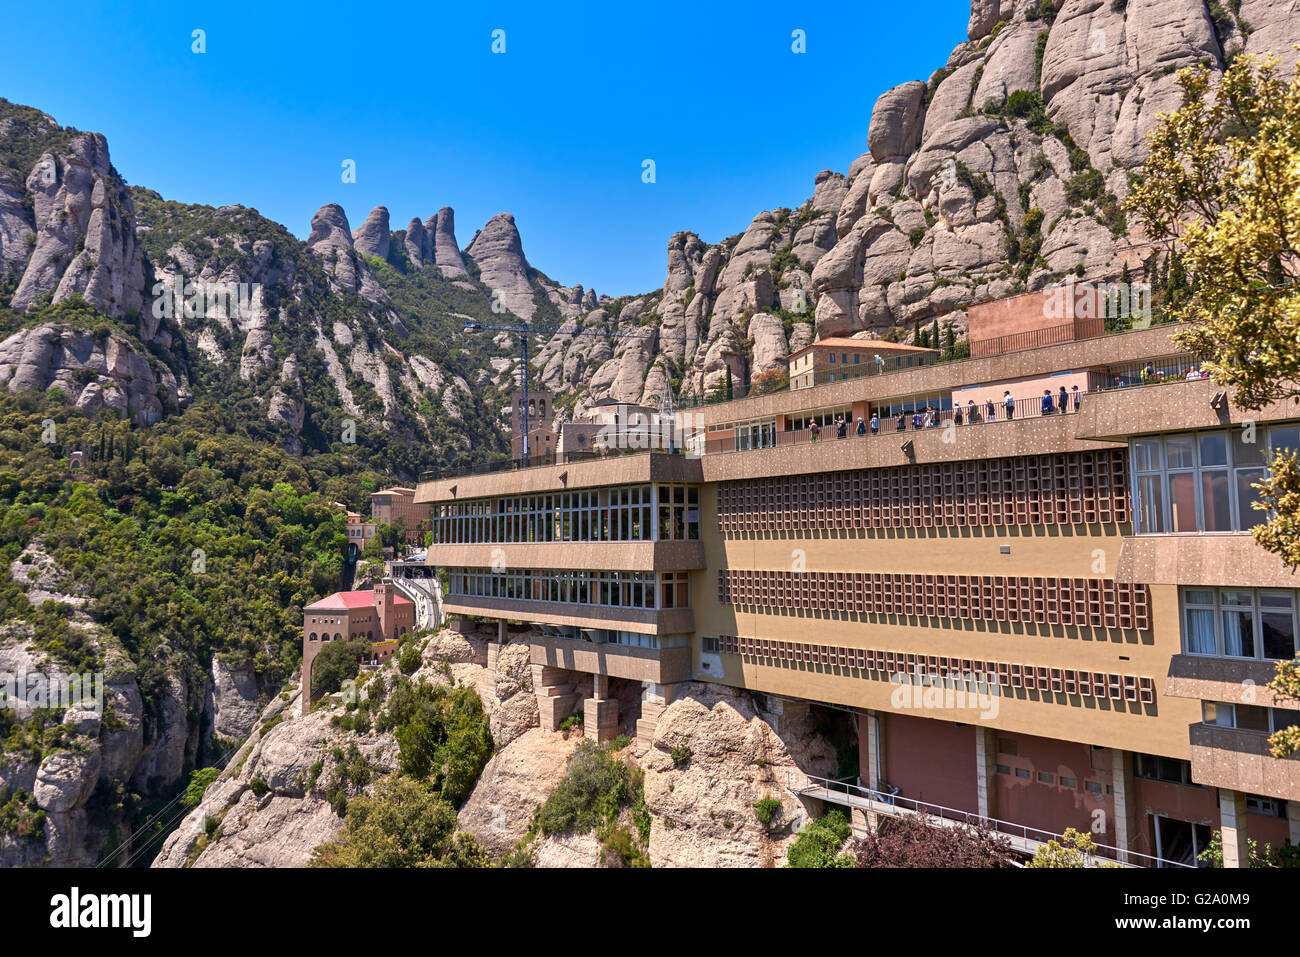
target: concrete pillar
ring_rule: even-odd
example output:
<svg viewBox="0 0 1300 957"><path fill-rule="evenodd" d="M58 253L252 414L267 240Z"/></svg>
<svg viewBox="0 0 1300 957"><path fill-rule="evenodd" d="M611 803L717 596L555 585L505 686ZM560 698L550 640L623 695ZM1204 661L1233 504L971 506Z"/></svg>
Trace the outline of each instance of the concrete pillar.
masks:
<svg viewBox="0 0 1300 957"><path fill-rule="evenodd" d="M1119 857L1121 863L1127 863L1129 859L1125 852L1131 848L1138 831L1138 812L1132 766L1132 753L1122 749L1111 749L1112 761L1112 783L1114 803L1114 844L1122 850Z"/></svg>
<svg viewBox="0 0 1300 957"><path fill-rule="evenodd" d="M596 673L593 677L593 694L596 699L604 699L609 697L609 676Z"/></svg>
<svg viewBox="0 0 1300 957"><path fill-rule="evenodd" d="M866 731L867 745L867 786L874 791L879 788L881 781L880 769L883 765L883 747L881 722L884 718L879 712L869 712L864 716L867 723Z"/></svg>
<svg viewBox="0 0 1300 957"><path fill-rule="evenodd" d="M497 642L500 644L504 644L508 641L507 630L507 623L505 619L499 619L497 623Z"/></svg>
<svg viewBox="0 0 1300 957"><path fill-rule="evenodd" d="M645 754L652 745L658 721L664 710L677 696L681 690L682 684L662 685L647 681L643 685L640 715L636 724L636 752L638 756Z"/></svg>
<svg viewBox="0 0 1300 957"><path fill-rule="evenodd" d="M590 697L584 703L584 737L599 742L614 739L619 733L619 700L606 697ZM608 694L608 679L604 676L597 676L597 678L605 677L605 693Z"/></svg>
<svg viewBox="0 0 1300 957"><path fill-rule="evenodd" d="M996 764L997 734L996 729L978 725L975 730L977 783L977 805L980 816L986 818L997 818L996 800Z"/></svg>
<svg viewBox="0 0 1300 957"><path fill-rule="evenodd" d="M1249 867L1246 827L1245 793L1225 788L1219 788L1219 800L1221 820L1220 826L1223 855L1223 867L1228 868Z"/></svg>
<svg viewBox="0 0 1300 957"><path fill-rule="evenodd" d="M881 770L884 764L882 723L884 716L878 712L869 712L865 715L867 746L867 787L873 791L879 790L881 783ZM864 815L866 828L874 834L878 829L880 814L868 810Z"/></svg>
<svg viewBox="0 0 1300 957"><path fill-rule="evenodd" d="M1287 801L1287 810L1289 826L1289 836L1290 842L1294 845L1300 846L1300 801Z"/></svg>
<svg viewBox="0 0 1300 957"><path fill-rule="evenodd" d="M575 681L576 675L566 670L543 665L533 664L531 668L535 695L538 702L540 727L544 730L555 731L563 720L573 713L583 696L577 692Z"/></svg>

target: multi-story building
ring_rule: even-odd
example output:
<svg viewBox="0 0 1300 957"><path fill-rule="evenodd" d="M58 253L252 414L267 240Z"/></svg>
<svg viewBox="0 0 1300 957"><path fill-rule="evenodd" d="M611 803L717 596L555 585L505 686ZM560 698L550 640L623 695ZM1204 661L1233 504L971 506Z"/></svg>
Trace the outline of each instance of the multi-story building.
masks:
<svg viewBox="0 0 1300 957"><path fill-rule="evenodd" d="M401 519L405 529L405 543L410 544L422 544L429 527L429 506L424 504L417 505L414 500L414 489L403 487L390 487L371 494L371 517L374 522L391 526Z"/></svg>
<svg viewBox="0 0 1300 957"><path fill-rule="evenodd" d="M552 461L556 451L556 438L553 426L554 411L551 392L530 389L527 400L528 426L528 459L539 463ZM525 408L522 389L511 394L511 458L517 461L524 458L523 412Z"/></svg>
<svg viewBox="0 0 1300 957"><path fill-rule="evenodd" d="M373 590L336 592L305 607L303 630L303 681L302 712L309 713L311 698L312 663L327 642L342 640L366 640L371 644L371 661L376 663L394 654L399 637L415 628L415 606L410 600L397 593L394 585L386 581L374 585Z"/></svg>
<svg viewBox="0 0 1300 957"><path fill-rule="evenodd" d="M789 388L795 390L929 364L939 355L937 350L883 340L833 337L821 339L787 356Z"/></svg>
<svg viewBox="0 0 1300 957"><path fill-rule="evenodd" d="M1300 843L1300 761L1269 756L1267 732L1300 720L1295 703L1275 700L1266 687L1277 660L1297 656L1298 581L1248 534L1263 515L1250 506L1270 448L1300 447L1300 406L1278 404L1248 416L1179 349L1165 325L737 400L704 408L706 453L695 458L658 451L420 484L415 501L433 506L433 561L449 571L445 613L535 623L541 634L532 644L536 691L546 728L582 706L587 733L605 736L634 716L642 738L684 681L705 681L752 689L793 708L815 702L853 712L860 737L860 783L876 812L901 803L966 812L1045 835L1076 827L1131 862L1191 863L1220 830L1227 864L1239 864L1247 836L1263 844ZM880 434L813 440L810 423L880 415ZM952 406L972 389L1014 402L965 414L959 427ZM642 685L640 714L620 715L616 682ZM913 429L912 412L942 409L934 428ZM1083 385L1061 413L1057 382Z"/></svg>

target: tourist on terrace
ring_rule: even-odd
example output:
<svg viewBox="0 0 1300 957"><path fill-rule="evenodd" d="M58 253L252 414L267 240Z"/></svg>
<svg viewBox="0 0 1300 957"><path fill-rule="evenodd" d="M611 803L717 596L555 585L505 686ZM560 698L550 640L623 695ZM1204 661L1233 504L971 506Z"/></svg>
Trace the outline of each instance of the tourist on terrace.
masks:
<svg viewBox="0 0 1300 957"><path fill-rule="evenodd" d="M1073 403L1074 412L1079 412L1082 392L1080 390L1077 384L1072 387Z"/></svg>
<svg viewBox="0 0 1300 957"><path fill-rule="evenodd" d="M1068 413L1068 394L1066 388L1062 385L1060 388L1058 396L1058 403L1059 412L1063 414Z"/></svg>
<svg viewBox="0 0 1300 957"><path fill-rule="evenodd" d="M819 435L821 429L819 424L815 419L811 425L809 430L810 432L810 442L815 443Z"/></svg>
<svg viewBox="0 0 1300 957"><path fill-rule="evenodd" d="M1050 390L1044 390L1043 397L1041 404L1041 415L1051 415L1054 411L1054 404Z"/></svg>
<svg viewBox="0 0 1300 957"><path fill-rule="evenodd" d="M921 430L924 426L924 417L921 411L917 409L912 416L912 428L915 430Z"/></svg>
<svg viewBox="0 0 1300 957"><path fill-rule="evenodd" d="M842 415L836 418L836 431L837 439L844 439L847 435L847 424L845 419Z"/></svg>
<svg viewBox="0 0 1300 957"><path fill-rule="evenodd" d="M959 403L954 403L954 424L959 426L963 424L963 410Z"/></svg>
<svg viewBox="0 0 1300 957"><path fill-rule="evenodd" d="M967 422L970 424L975 424L978 420L978 411L973 399L969 399L967 407Z"/></svg>
<svg viewBox="0 0 1300 957"><path fill-rule="evenodd" d="M991 422L995 420L996 416L996 407L992 398L987 398L985 408L986 421Z"/></svg>
<svg viewBox="0 0 1300 957"><path fill-rule="evenodd" d="M860 437L866 435L866 426L862 417L859 417L857 421L857 433Z"/></svg>
<svg viewBox="0 0 1300 957"><path fill-rule="evenodd" d="M896 431L904 431L906 427L906 415L904 411L900 411L897 418L896 425Z"/></svg>
<svg viewBox="0 0 1300 957"><path fill-rule="evenodd" d="M878 413L874 412L873 411L870 424L871 434L875 435L879 433L880 421Z"/></svg>
<svg viewBox="0 0 1300 957"><path fill-rule="evenodd" d="M1015 400L1009 391L1004 391L1004 404L1006 412L1006 418L1011 420L1014 416L1015 406Z"/></svg>

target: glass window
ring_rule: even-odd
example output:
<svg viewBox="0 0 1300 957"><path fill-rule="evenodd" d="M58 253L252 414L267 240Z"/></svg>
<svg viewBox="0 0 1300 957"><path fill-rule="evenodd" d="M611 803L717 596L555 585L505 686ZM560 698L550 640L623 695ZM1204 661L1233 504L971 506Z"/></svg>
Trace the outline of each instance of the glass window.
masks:
<svg viewBox="0 0 1300 957"><path fill-rule="evenodd" d="M1157 438L1147 440L1139 440L1134 443L1134 466L1138 472L1144 471L1159 470L1162 466L1161 444Z"/></svg>
<svg viewBox="0 0 1300 957"><path fill-rule="evenodd" d="M1137 501L1139 531L1147 533L1161 533L1165 531L1163 498L1160 475L1139 475L1137 482L1138 503Z"/></svg>
<svg viewBox="0 0 1300 957"><path fill-rule="evenodd" d="M1259 494L1253 485L1264 480L1266 476L1266 470L1261 468L1236 469L1238 512L1238 527L1242 530L1248 530L1266 521L1267 513L1253 508L1253 503L1258 500Z"/></svg>
<svg viewBox="0 0 1300 957"><path fill-rule="evenodd" d="M1224 466L1228 464L1228 450L1226 434L1222 432L1204 433L1199 436L1200 463L1203 467Z"/></svg>
<svg viewBox="0 0 1300 957"><path fill-rule="evenodd" d="M1190 471L1172 472L1168 475L1168 494L1171 520L1170 529L1174 533L1198 531L1195 473Z"/></svg>
<svg viewBox="0 0 1300 957"><path fill-rule="evenodd" d="M1295 451L1300 450L1300 426L1283 426L1270 429L1270 444L1274 451L1284 450Z"/></svg>
<svg viewBox="0 0 1300 957"><path fill-rule="evenodd" d="M1231 531L1232 527L1228 470L1202 471L1202 493L1204 514L1203 529L1207 531Z"/></svg>
<svg viewBox="0 0 1300 957"><path fill-rule="evenodd" d="M1260 620L1263 645L1263 657L1273 659L1290 659L1296 656L1296 634L1292 595L1284 592L1266 592L1260 594Z"/></svg>
<svg viewBox="0 0 1300 957"><path fill-rule="evenodd" d="M1234 706L1234 726L1243 730L1259 731L1266 732L1270 731L1270 717L1268 708L1259 706L1239 704Z"/></svg>
<svg viewBox="0 0 1300 957"><path fill-rule="evenodd" d="M1191 435L1169 436L1165 441L1167 468L1172 469L1191 468L1195 467L1194 448L1194 437Z"/></svg>
<svg viewBox="0 0 1300 957"><path fill-rule="evenodd" d="M1246 591L1223 591L1221 595L1222 615L1224 633L1223 654L1231 656L1254 657L1254 626L1253 605L1251 593Z"/></svg>

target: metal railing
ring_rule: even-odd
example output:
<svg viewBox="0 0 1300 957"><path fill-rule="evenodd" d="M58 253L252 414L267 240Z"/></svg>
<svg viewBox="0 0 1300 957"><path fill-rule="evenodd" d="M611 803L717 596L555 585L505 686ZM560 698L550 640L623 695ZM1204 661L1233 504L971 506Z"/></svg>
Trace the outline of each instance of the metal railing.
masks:
<svg viewBox="0 0 1300 957"><path fill-rule="evenodd" d="M828 799L852 807L856 806L847 799L854 797L884 806L877 811L893 816L897 810L909 811L928 819L987 829L999 835L1042 845L1054 840L1059 842L1061 834L901 796L896 787L887 792L862 787L845 781L803 774L810 784L798 785L793 771L787 770L787 787L796 793L825 792ZM1096 853L1088 856L1090 865L1096 866L1092 859L1129 866L1194 868L1195 866L1109 845L1095 844ZM845 802L835 801L835 794L845 794Z"/></svg>
<svg viewBox="0 0 1300 957"><path fill-rule="evenodd" d="M612 446L596 450L580 450L568 452L533 455L526 459L509 458L494 460L482 465L468 465L426 470L420 473L419 481L423 482L524 470L542 467L592 461L629 455L659 454L664 455L687 455L687 451L681 448L667 449L622 448Z"/></svg>

